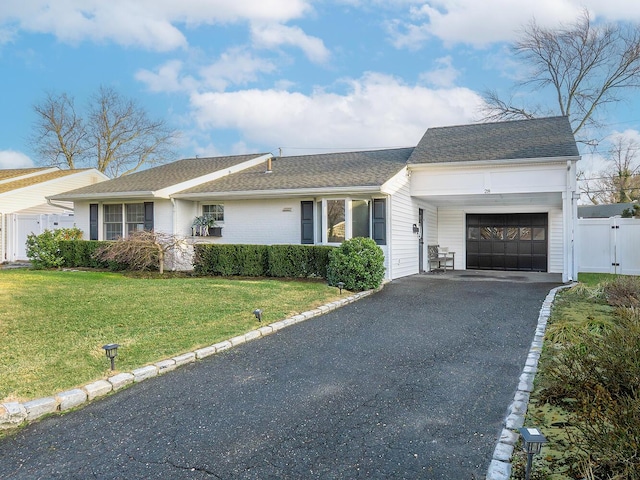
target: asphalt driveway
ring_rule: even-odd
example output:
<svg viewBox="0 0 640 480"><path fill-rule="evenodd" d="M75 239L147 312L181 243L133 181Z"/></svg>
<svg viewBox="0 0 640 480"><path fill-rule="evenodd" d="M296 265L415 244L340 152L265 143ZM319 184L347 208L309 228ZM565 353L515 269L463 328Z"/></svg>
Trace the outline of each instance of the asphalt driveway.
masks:
<svg viewBox="0 0 640 480"><path fill-rule="evenodd" d="M541 281L498 280L449 275L420 275L394 281L380 292L338 310L144 382L65 415L47 418L0 442L0 478L7 479L173 479L232 479L380 478L484 479L508 406L513 398L535 329L540 307L549 290L558 285L542 275Z"/></svg>

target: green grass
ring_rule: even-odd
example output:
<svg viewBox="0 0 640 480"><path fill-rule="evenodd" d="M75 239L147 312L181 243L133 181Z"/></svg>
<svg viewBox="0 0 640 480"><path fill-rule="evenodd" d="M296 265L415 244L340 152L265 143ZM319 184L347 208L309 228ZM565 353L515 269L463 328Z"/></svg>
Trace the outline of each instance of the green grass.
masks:
<svg viewBox="0 0 640 480"><path fill-rule="evenodd" d="M131 277L113 273L86 271L56 271L0 270L0 401L23 401L50 395L106 377L111 373L101 345L109 343L120 343L116 365L117 371L127 371L230 338L259 327L252 312L256 307L264 310L262 326L339 298L336 290L319 281L252 280L186 277L178 278Z"/></svg>

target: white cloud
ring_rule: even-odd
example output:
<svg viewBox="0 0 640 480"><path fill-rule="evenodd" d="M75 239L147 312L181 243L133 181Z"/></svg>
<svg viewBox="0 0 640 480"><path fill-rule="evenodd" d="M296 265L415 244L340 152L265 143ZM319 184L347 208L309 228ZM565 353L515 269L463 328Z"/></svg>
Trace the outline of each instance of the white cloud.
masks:
<svg viewBox="0 0 640 480"><path fill-rule="evenodd" d="M223 128L236 128L247 142L273 146L327 149L371 148L416 145L428 127L472 122L482 101L476 93L464 88L430 89L420 86L407 85L397 78L369 72L360 79L348 81L348 92L344 95L317 90L308 95L280 90L248 90L224 93L220 92L197 93L190 96L194 117L200 129Z"/></svg>
<svg viewBox="0 0 640 480"><path fill-rule="evenodd" d="M223 91L230 85L245 85L250 82L258 80L258 73L271 73L276 69L275 65L270 61L256 57L250 52L242 48L233 48L222 54L217 61L206 66L199 68L197 77L183 73L184 65L182 61L176 60L171 60L161 65L154 71L142 69L135 73L135 78L146 85L151 92L163 92L167 93L176 92L191 92L205 88Z"/></svg>
<svg viewBox="0 0 640 480"><path fill-rule="evenodd" d="M258 79L258 73L271 73L277 68L273 63L267 60L256 57L252 53L241 48L233 48L221 55L219 60L199 70L203 84L219 91L225 90L228 85L244 85Z"/></svg>
<svg viewBox="0 0 640 480"><path fill-rule="evenodd" d="M330 53L321 39L307 35L298 27L291 27L279 24L261 24L252 26L252 33L254 46L261 48L276 48L282 45L286 45L299 47L305 54L309 60L315 63L325 63L330 58Z"/></svg>
<svg viewBox="0 0 640 480"><path fill-rule="evenodd" d="M21 30L54 35L60 41L74 44L85 41L110 42L126 46L136 46L159 51L166 51L185 47L188 41L177 25L186 27L234 22L284 22L300 17L310 10L309 0L260 0L248 1L226 0L109 0L22 0L4 3L0 12L0 39L7 41Z"/></svg>
<svg viewBox="0 0 640 480"><path fill-rule="evenodd" d="M432 0L410 8L408 19L397 19L389 24L389 31L393 44L398 48L419 48L431 38L438 38L447 45L468 44L481 48L496 42L511 41L516 38L518 31L534 17L541 26L554 26L560 23L573 23L583 8L588 8L593 15L612 21L623 20L640 21L640 2L631 2L627 0L518 0Z"/></svg>
<svg viewBox="0 0 640 480"><path fill-rule="evenodd" d="M30 168L34 167L34 162L26 155L20 152L15 151L11 150L0 151L0 168L6 169Z"/></svg>
<svg viewBox="0 0 640 480"><path fill-rule="evenodd" d="M420 79L430 85L437 87L449 87L453 86L460 73L453 65L452 56L447 56L435 60L438 65L438 67L428 72L425 72L420 75Z"/></svg>
<svg viewBox="0 0 640 480"><path fill-rule="evenodd" d="M183 76L181 73L183 66L183 62L176 60L170 60L160 66L155 72L144 69L138 70L135 74L135 78L146 85L149 90L153 92L169 92L190 91L196 87L197 81L190 76Z"/></svg>

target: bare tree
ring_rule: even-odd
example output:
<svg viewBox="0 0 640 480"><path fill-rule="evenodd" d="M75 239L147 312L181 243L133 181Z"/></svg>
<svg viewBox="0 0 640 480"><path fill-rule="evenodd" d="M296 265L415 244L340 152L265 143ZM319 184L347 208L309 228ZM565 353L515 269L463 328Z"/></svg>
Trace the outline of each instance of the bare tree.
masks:
<svg viewBox="0 0 640 480"><path fill-rule="evenodd" d="M595 113L609 104L620 101L629 90L640 86L640 26L627 23L596 25L592 22L588 11L584 10L576 22L570 25L561 25L557 28L543 28L533 20L523 29L520 39L512 46L513 50L531 69L530 77L517 85L538 92L550 88L557 102L554 113L569 116L575 135L588 125L598 127ZM527 105L515 106L511 100L502 100L494 90L485 93L486 106L482 112L485 120L505 120L517 118L529 118L537 116L536 110Z"/></svg>
<svg viewBox="0 0 640 480"><path fill-rule="evenodd" d="M640 148L640 144L633 139L619 135L613 142L607 157L609 166L597 174L597 178L588 178L585 173L581 172L578 178L581 184L581 191L593 204L624 203L640 200L640 163L638 159L638 152Z"/></svg>
<svg viewBox="0 0 640 480"><path fill-rule="evenodd" d="M87 152L87 132L84 122L76 113L73 97L63 94L48 93L45 99L33 107L36 117L34 124L34 130L30 140L40 158L46 163L51 165L73 169L84 160Z"/></svg>
<svg viewBox="0 0 640 480"><path fill-rule="evenodd" d="M128 265L131 270L151 270L157 268L160 274L164 273L165 262L166 256L170 253L176 254L185 245L185 240L179 236L151 231L132 232L128 237L111 242L98 249L95 256L104 261L112 261Z"/></svg>
<svg viewBox="0 0 640 480"><path fill-rule="evenodd" d="M116 177L132 173L141 167L160 163L171 154L171 141L175 136L175 132L169 129L163 120L151 120L145 111L133 100L128 100L124 98L111 88L101 87L92 100L88 120L89 139L96 154L97 169L112 177Z"/></svg>
<svg viewBox="0 0 640 480"><path fill-rule="evenodd" d="M93 167L113 178L134 172L142 167L164 162L173 155L172 145L177 133L168 127L164 120L151 120L146 111L134 100L126 99L109 87L100 87L97 93L92 96L84 118L76 112L73 98L65 94L56 95L48 94L45 100L33 107L36 114L32 144L41 158L42 162L72 169L83 167Z"/></svg>

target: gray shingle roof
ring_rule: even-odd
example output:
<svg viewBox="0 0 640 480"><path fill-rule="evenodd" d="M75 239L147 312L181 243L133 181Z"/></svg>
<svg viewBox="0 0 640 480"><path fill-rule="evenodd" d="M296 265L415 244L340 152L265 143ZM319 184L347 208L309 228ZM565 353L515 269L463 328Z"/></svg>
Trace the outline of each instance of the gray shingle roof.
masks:
<svg viewBox="0 0 640 480"><path fill-rule="evenodd" d="M185 159L134 173L68 192L59 196L97 194L144 192L151 192L156 191L221 170L229 168L237 164L265 155L263 152L257 154L222 157L212 157Z"/></svg>
<svg viewBox="0 0 640 480"><path fill-rule="evenodd" d="M302 189L314 189L348 187L380 187L404 167L414 148L402 148L382 150L308 155L302 156L279 157L272 159L272 173L265 173L267 163L179 192L176 196L214 192L233 192Z"/></svg>
<svg viewBox="0 0 640 480"><path fill-rule="evenodd" d="M409 164L437 163L501 160L578 156L579 154L568 117L549 117L545 118L433 128L428 129L409 159Z"/></svg>

